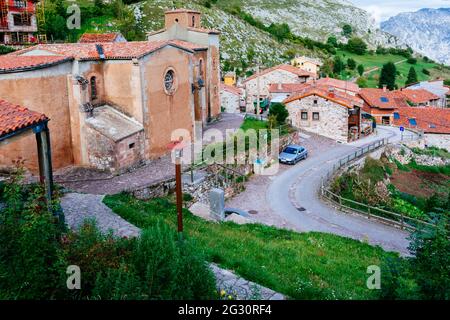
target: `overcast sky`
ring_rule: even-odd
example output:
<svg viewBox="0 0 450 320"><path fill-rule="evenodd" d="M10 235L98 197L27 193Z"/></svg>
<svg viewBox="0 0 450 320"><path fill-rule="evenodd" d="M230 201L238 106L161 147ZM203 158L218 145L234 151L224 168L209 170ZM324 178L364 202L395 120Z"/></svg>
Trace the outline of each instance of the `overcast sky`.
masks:
<svg viewBox="0 0 450 320"><path fill-rule="evenodd" d="M423 8L437 8L450 7L450 0L349 0L356 5L366 10L371 13L377 22L384 21L390 17L402 12L411 12L416 11Z"/></svg>

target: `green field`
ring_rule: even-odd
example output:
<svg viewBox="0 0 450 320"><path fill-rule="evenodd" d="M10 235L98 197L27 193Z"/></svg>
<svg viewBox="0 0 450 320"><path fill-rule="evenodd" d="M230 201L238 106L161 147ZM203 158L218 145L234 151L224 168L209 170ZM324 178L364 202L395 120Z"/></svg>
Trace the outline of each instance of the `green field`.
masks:
<svg viewBox="0 0 450 320"><path fill-rule="evenodd" d="M441 65L431 62L426 62L421 58L418 59L416 64L409 64L404 56L388 54L384 55L372 54L358 55L348 52L349 51L338 50L337 55L341 57L346 62L348 58L354 59L358 65L360 64L364 65L366 72L376 68L381 68L386 63L390 61L395 63L398 71L397 80L397 84L399 87L404 87L406 82L409 70L412 65L415 68L419 81L431 80L440 77L448 79L450 78L450 67L445 68ZM378 87L378 81L381 69L378 69L365 75L369 87L373 88ZM342 79L348 80L359 76L356 70L341 75ZM423 73L423 69L427 69L431 73L429 76Z"/></svg>
<svg viewBox="0 0 450 320"><path fill-rule="evenodd" d="M185 209L185 234L196 242L197 248L205 253L208 261L216 263L225 268L233 270L243 277L296 299L378 299L378 292L366 288L367 267L371 265L380 265L382 259L393 254L387 253L380 248L357 241L329 234L319 233L298 233L261 225L239 225L232 223L218 223L208 222L193 215ZM137 200L128 195L123 195L107 196L103 202L125 219L141 228L148 227L162 221L176 229L176 209L171 198L157 199L146 202Z"/></svg>

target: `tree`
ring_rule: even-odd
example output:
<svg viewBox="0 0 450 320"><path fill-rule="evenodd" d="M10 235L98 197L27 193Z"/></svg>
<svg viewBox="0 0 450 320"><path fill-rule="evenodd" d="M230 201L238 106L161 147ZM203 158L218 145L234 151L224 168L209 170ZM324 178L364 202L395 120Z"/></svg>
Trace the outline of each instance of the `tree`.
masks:
<svg viewBox="0 0 450 320"><path fill-rule="evenodd" d="M385 64L384 63L381 73L379 81L379 88L383 88L383 86L388 86L386 87L390 90L395 90L396 86L395 84L396 82L397 70L395 65L393 62L389 62Z"/></svg>
<svg viewBox="0 0 450 320"><path fill-rule="evenodd" d="M347 36L347 38L351 36L353 32L353 29L351 25L347 24L345 24L342 29L342 33L346 38Z"/></svg>
<svg viewBox="0 0 450 320"><path fill-rule="evenodd" d="M366 53L367 49L367 45L362 39L357 37L352 37L348 42L346 47L348 51L359 55L363 55Z"/></svg>
<svg viewBox="0 0 450 320"><path fill-rule="evenodd" d="M330 36L327 41L327 45L328 44L336 48L337 46L338 48L338 42L336 37L334 36Z"/></svg>
<svg viewBox="0 0 450 320"><path fill-rule="evenodd" d="M289 113L286 108L284 104L280 103L272 103L269 110L269 116L275 116L276 118L277 123L281 125L284 124L289 115Z"/></svg>
<svg viewBox="0 0 450 320"><path fill-rule="evenodd" d="M356 81L356 84L361 88L367 88L368 86L367 79L363 77L359 77Z"/></svg>
<svg viewBox="0 0 450 320"><path fill-rule="evenodd" d="M407 63L410 64L417 64L417 59L413 57L409 57L411 58L408 58Z"/></svg>
<svg viewBox="0 0 450 320"><path fill-rule="evenodd" d="M406 85L411 85L409 84L417 83L418 81L418 79L416 71L414 67L411 67L409 71L408 76L406 81Z"/></svg>
<svg viewBox="0 0 450 320"><path fill-rule="evenodd" d="M360 64L359 66L358 64L357 70L359 75L362 76L363 76L365 70L364 65Z"/></svg>
<svg viewBox="0 0 450 320"><path fill-rule="evenodd" d="M333 63L333 73L338 74L340 74L344 69L344 63L341 58L340 56L336 56Z"/></svg>
<svg viewBox="0 0 450 320"><path fill-rule="evenodd" d="M347 62L347 66L350 70L354 70L356 67L356 61L354 59L350 58L348 58Z"/></svg>

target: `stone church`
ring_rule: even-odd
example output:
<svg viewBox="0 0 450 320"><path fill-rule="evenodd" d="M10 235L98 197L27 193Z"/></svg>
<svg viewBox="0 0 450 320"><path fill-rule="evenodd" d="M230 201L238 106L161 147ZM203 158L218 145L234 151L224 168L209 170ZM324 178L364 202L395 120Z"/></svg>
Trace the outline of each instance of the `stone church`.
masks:
<svg viewBox="0 0 450 320"><path fill-rule="evenodd" d="M185 128L194 140L201 137L203 125L220 115L219 32L201 28L201 13L188 10L174 10L166 13L164 29L148 36L148 41L134 42L97 42L54 44L40 44L0 57L0 98L44 114L50 119L49 126L51 135L53 164L56 169L71 166L90 167L105 170L118 171L168 153L167 146L172 141L172 131ZM24 158L26 167L33 171L38 168L34 137L29 137L0 146L0 166L10 166L13 160Z"/></svg>

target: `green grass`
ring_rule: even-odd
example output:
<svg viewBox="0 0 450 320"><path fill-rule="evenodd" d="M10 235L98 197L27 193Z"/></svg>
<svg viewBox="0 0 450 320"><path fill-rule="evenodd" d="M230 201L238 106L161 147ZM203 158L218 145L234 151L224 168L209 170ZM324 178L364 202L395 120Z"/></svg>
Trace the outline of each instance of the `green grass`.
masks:
<svg viewBox="0 0 450 320"><path fill-rule="evenodd" d="M406 58L400 55L386 54L385 55L373 54L358 55L342 50L338 50L337 55L341 57L346 62L348 58L354 59L358 65L360 64L364 65L366 71L376 68L381 68L366 75L368 87L373 88L378 87L378 81L382 66L389 61L396 63L398 73L396 82L399 87L404 87L411 65L415 68L419 81L424 81L433 79L439 76L445 78L450 78L450 69L444 68L438 64L430 62L426 62L422 59L418 59L416 64L409 64ZM354 77L360 77L356 70L342 76L345 81ZM431 75L427 75L422 72L423 69L430 71Z"/></svg>
<svg viewBox="0 0 450 320"><path fill-rule="evenodd" d="M443 149L435 147L429 147L425 149L415 148L410 149L416 154L420 155L424 155L438 157L445 159L450 159L450 152L445 149Z"/></svg>
<svg viewBox="0 0 450 320"><path fill-rule="evenodd" d="M232 223L216 223L208 222L192 215L189 211L184 210L185 235L194 239L199 250L204 251L208 261L217 263L222 267L233 270L243 277L296 299L378 299L377 292L366 288L367 266L380 264L383 258L393 254L384 252L380 247L373 247L365 243L329 234L317 233L298 233L261 225L239 225ZM169 199L156 199L146 202L137 200L125 194L104 197L104 202L123 218L141 228L147 227L163 221L176 229L176 209Z"/></svg>
<svg viewBox="0 0 450 320"><path fill-rule="evenodd" d="M257 131L260 130L264 129L268 129L268 125L267 121L263 121L253 118L252 118L248 117L250 118L245 118L245 119L241 126L241 129L245 131L252 129Z"/></svg>

